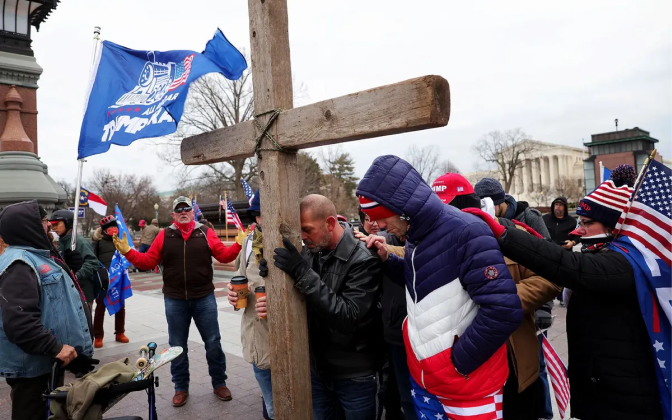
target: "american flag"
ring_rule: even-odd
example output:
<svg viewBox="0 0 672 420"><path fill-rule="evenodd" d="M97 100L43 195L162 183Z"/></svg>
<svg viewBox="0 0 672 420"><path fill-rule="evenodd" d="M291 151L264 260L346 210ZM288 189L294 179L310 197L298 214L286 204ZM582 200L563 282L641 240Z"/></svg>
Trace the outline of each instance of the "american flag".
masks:
<svg viewBox="0 0 672 420"><path fill-rule="evenodd" d="M169 91L171 91L186 83L190 73L192 64L195 54L191 54L184 59L183 63L179 64L176 69L175 79L170 86Z"/></svg>
<svg viewBox="0 0 672 420"><path fill-rule="evenodd" d="M567 370L565 365L544 334L539 333L538 337L542 348L548 371L553 388L560 416L564 419L565 415L570 399L570 388L567 374Z"/></svg>
<svg viewBox="0 0 672 420"><path fill-rule="evenodd" d="M197 218L202 215L202 212L199 207L195 197L192 200L192 205L194 212L196 218Z"/></svg>
<svg viewBox="0 0 672 420"><path fill-rule="evenodd" d="M669 265L672 265L672 245L670 228L672 217L672 182L671 169L652 159L644 169L644 177L640 175L641 184L629 201L626 210L621 216L615 229L621 234L636 240Z"/></svg>
<svg viewBox="0 0 672 420"><path fill-rule="evenodd" d="M424 389L411 377L411 394L414 404L416 410L417 418L421 420L501 420L503 417L503 390L499 390L491 395L471 400L452 400L436 396Z"/></svg>
<svg viewBox="0 0 672 420"><path fill-rule="evenodd" d="M229 200L227 195L226 198L226 202L227 224L234 224L238 229L245 230L242 223L233 206L231 201Z"/></svg>
<svg viewBox="0 0 672 420"><path fill-rule="evenodd" d="M248 199L249 205L251 206L253 198L254 198L254 193L252 189L249 185L245 180L246 179L241 178L241 181L244 191L245 194Z"/></svg>

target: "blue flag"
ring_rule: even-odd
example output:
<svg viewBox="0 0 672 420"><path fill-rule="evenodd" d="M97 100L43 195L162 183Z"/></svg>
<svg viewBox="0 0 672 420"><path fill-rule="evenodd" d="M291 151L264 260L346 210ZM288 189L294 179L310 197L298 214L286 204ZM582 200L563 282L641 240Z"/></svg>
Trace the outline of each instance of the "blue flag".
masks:
<svg viewBox="0 0 672 420"><path fill-rule="evenodd" d="M672 368L672 337L670 317L672 306L672 291L670 282L671 274L670 266L646 250L641 243L626 236L621 236L609 245L609 247L625 256L633 267L640 309L648 331L654 357L654 364L657 376L662 405L665 418L669 418L672 413L672 376L670 372Z"/></svg>
<svg viewBox="0 0 672 420"><path fill-rule="evenodd" d="M198 217L202 216L202 212L200 209L196 200L196 198L193 198L192 201L192 205L196 219L198 220Z"/></svg>
<svg viewBox="0 0 672 420"><path fill-rule="evenodd" d="M105 307L107 308L109 314L113 315L125 306L125 299L129 298L133 295L131 287L131 283L125 263L129 262L117 251L115 251L110 266L109 272L110 282L107 294L104 300Z"/></svg>
<svg viewBox="0 0 672 420"><path fill-rule="evenodd" d="M125 236L126 239L131 249L135 249L132 237L129 231L124 218L117 204L115 204L115 216L117 220L117 224L119 229L119 233L118 235L120 238ZM125 270L132 265L132 264L126 260L126 258L120 255ZM112 277L110 274L110 278Z"/></svg>
<svg viewBox="0 0 672 420"><path fill-rule="evenodd" d="M175 132L183 112L189 84L205 74L217 72L232 80L240 78L247 65L244 57L226 38L219 28L213 39L209 41L203 53L187 50L161 51L132 50L108 41L103 42L94 67L95 75L88 97L79 140L78 159L106 152L112 144L126 146L141 138L159 137Z"/></svg>

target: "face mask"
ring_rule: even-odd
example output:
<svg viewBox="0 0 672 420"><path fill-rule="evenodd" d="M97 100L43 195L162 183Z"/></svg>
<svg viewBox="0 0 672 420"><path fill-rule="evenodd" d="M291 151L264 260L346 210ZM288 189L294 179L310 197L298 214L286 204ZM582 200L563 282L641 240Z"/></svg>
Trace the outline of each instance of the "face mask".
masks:
<svg viewBox="0 0 672 420"><path fill-rule="evenodd" d="M109 236L118 235L119 231L119 229L115 227L112 227L107 229L107 233Z"/></svg>
<svg viewBox="0 0 672 420"><path fill-rule="evenodd" d="M59 239L59 235L56 232L52 231L50 232L49 232L52 237L52 240L55 241Z"/></svg>

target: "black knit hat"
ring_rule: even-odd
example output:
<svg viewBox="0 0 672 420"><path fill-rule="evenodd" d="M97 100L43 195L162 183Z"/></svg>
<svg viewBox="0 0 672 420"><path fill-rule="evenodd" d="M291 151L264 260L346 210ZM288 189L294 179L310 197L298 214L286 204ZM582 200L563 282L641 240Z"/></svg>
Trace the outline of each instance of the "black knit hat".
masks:
<svg viewBox="0 0 672 420"><path fill-rule="evenodd" d="M500 182L493 178L483 178L474 186L474 190L475 194L481 198L490 197L495 205L503 204L505 200L505 192Z"/></svg>

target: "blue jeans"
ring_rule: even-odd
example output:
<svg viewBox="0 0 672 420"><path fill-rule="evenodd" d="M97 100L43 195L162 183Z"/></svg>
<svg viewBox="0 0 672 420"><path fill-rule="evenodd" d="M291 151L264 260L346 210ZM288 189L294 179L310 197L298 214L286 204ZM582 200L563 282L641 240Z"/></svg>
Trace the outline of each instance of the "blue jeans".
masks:
<svg viewBox="0 0 672 420"><path fill-rule="evenodd" d="M273 400L272 388L271 375L271 369L262 369L258 368L254 363L253 368L255 377L258 383L261 390L265 405L267 413L269 418L274 419Z"/></svg>
<svg viewBox="0 0 672 420"><path fill-rule="evenodd" d="M540 345L539 350L540 369L539 371L540 397L543 401L539 401L539 410L538 417L542 419L553 419L553 412L550 391L545 360L542 347ZM545 331L543 335L547 335L547 331Z"/></svg>
<svg viewBox="0 0 672 420"><path fill-rule="evenodd" d="M221 344L221 339L218 322L217 303L213 292L204 298L185 300L175 299L164 296L165 310L168 326L169 346L179 346L183 347L183 353L171 363L172 380L175 386L175 391L189 391L189 382L188 337L192 317L204 343L209 372L213 388L226 384L226 359Z"/></svg>
<svg viewBox="0 0 672 420"><path fill-rule="evenodd" d="M392 362L397 381L401 406L404 412L406 420L418 420L413 401L411 391L410 374L407 363L407 358L404 346L390 345L390 351L392 358Z"/></svg>
<svg viewBox="0 0 672 420"><path fill-rule="evenodd" d="M380 373L349 379L326 381L322 380L316 373L311 370L311 376L313 411L313 420L334 420L342 418L341 414L347 420L379 420L382 414L381 396L384 392L384 384Z"/></svg>
<svg viewBox="0 0 672 420"><path fill-rule="evenodd" d="M138 252L142 253L146 253L150 248L150 245L142 244L141 243L139 249L138 247Z"/></svg>

